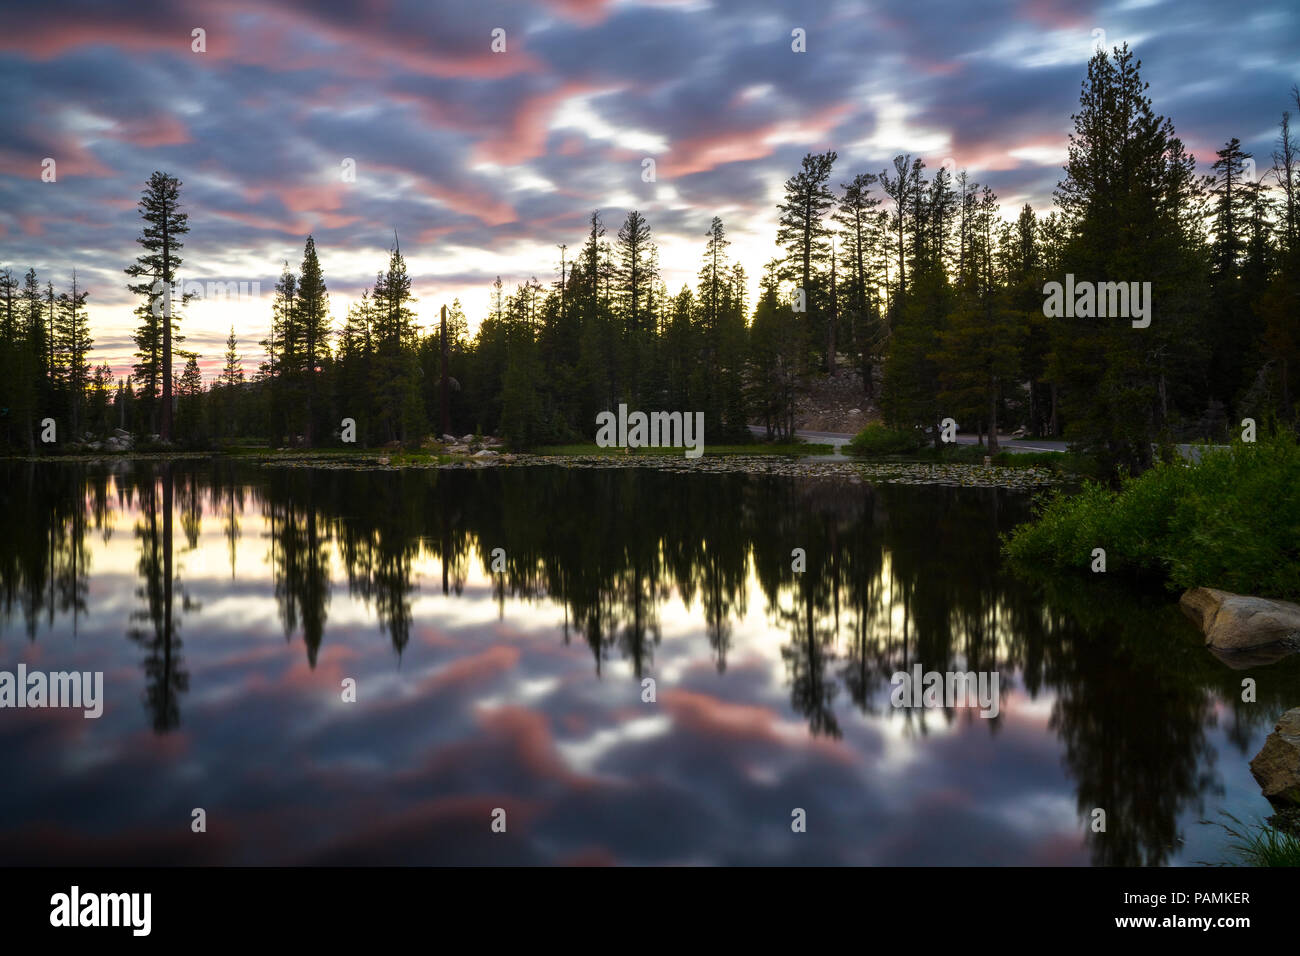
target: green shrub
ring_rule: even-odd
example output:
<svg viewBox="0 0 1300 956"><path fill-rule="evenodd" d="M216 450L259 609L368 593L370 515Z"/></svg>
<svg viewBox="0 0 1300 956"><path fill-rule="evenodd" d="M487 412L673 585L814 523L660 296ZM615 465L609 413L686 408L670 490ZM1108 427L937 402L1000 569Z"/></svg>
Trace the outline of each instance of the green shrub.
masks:
<svg viewBox="0 0 1300 956"><path fill-rule="evenodd" d="M860 432L844 447L847 454L863 456L900 455L916 453L927 445L927 439L921 431L914 429L910 430L892 429L880 423L873 423L868 425Z"/></svg>
<svg viewBox="0 0 1300 956"><path fill-rule="evenodd" d="M1222 823L1218 824L1235 840L1228 847L1239 864L1263 867L1291 867L1300 866L1300 839L1296 835L1269 823L1256 824L1253 828L1223 810L1221 814L1231 820L1233 825Z"/></svg>
<svg viewBox="0 0 1300 956"><path fill-rule="evenodd" d="M1161 577L1170 588L1205 586L1276 597L1300 597L1300 447L1291 435L1206 452L1198 464L1161 463L1136 478L1125 478L1118 491L1091 482L1075 495L1057 494L1042 505L1034 521L1016 528L1005 542L1006 553L1020 565L1088 570L1093 548L1105 548L1108 572Z"/></svg>

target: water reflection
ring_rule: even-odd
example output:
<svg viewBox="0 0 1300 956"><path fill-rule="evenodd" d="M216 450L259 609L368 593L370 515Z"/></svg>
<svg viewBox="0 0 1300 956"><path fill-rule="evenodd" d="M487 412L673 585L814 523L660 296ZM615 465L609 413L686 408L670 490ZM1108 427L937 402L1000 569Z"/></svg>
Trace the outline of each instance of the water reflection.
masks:
<svg viewBox="0 0 1300 956"><path fill-rule="evenodd" d="M6 464L1 503L11 520L0 545L4 635L23 633L33 649L113 617L123 580L133 582L127 630L152 735L197 734L190 762L236 761L251 731L222 736L211 719L189 723L187 696L207 684L197 710L211 715L228 701L265 713L258 748L289 748L290 693L336 697L341 666L367 668L372 686L390 686L417 637L449 655L399 699L433 708L445 731L370 713L340 733L365 741L352 752L420 831L353 832L368 816L359 797L308 836L289 825L255 849L237 838L210 851L221 861L549 862L540 846L586 846L591 794L640 780L655 801L653 824L631 824L605 806L604 850L612 860L740 862L1078 862L1149 865L1178 861L1187 823L1225 800L1239 808L1249 791L1237 777L1278 712L1296 703L1300 667L1293 658L1257 670L1259 703L1240 702L1240 675L1207 654L1166 598L1127 593L1094 581L1029 583L1010 576L998 559L998 535L1028 512L1024 498L990 490L893 487L741 476L543 468L408 472L240 468L225 460L93 467ZM1000 671L1004 713L987 721L964 709L896 710L889 705L889 675L921 663L927 670ZM481 794L506 793L536 814L536 840L481 846L426 819L473 814ZM279 628L306 669L288 677L282 706L260 702L267 674L286 665L244 638L258 630L239 615L272 594ZM79 785L53 754L33 752L34 725L6 721L0 731L31 774L59 777L69 801ZM490 600L498 628L423 625L415 609L431 590L459 608ZM265 771L286 779L260 785L260 816L291 819L315 770L293 775L289 764ZM710 801L729 802L732 820L675 849L663 834L684 813L711 818ZM17 831L42 808L1 803L0 858L22 859L32 848ZM789 806L810 806L838 826L792 847L778 835ZM147 748L112 712L85 734L114 736L113 761L129 769ZM555 648L587 646L586 680L524 632L552 633ZM775 685L806 730L794 739L766 692ZM360 614L390 648L386 666L358 638ZM659 681L660 709L638 712L642 677ZM53 670L84 651L58 645L44 659ZM1094 807L1106 810L1107 832L1094 835L1085 826ZM434 790L437 810L406 790L416 779ZM490 758L490 742L505 736L520 749ZM514 672L514 692L478 684ZM4 642L4 667L32 653ZM94 647L112 669L121 653L107 642ZM217 657L219 642L239 637L239 652ZM132 812L100 808L120 828ZM190 679L195 652L208 679ZM179 851L158 846L157 858L171 862ZM711 683L694 665L706 653ZM74 860L89 844L70 840Z"/></svg>

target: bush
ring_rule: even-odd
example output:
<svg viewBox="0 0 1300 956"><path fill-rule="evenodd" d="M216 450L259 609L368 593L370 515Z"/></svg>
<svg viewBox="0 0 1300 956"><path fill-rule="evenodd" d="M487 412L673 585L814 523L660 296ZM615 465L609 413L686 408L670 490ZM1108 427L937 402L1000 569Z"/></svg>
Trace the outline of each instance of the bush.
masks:
<svg viewBox="0 0 1300 956"><path fill-rule="evenodd" d="M913 454L927 446L928 442L924 434L918 430L902 430L892 429L880 423L873 423L868 425L851 440L844 448L848 454L862 456L899 455Z"/></svg>
<svg viewBox="0 0 1300 956"><path fill-rule="evenodd" d="M1035 520L1014 530L1004 544L1009 557L1023 565L1088 570L1093 548L1105 548L1108 572L1161 578L1171 589L1204 586L1275 597L1300 597L1300 448L1292 435L1205 452L1199 464L1161 463L1136 478L1125 478L1118 491L1091 482L1075 495L1057 494L1041 506Z"/></svg>
<svg viewBox="0 0 1300 956"><path fill-rule="evenodd" d="M1270 823L1255 824L1253 828L1226 811L1221 811L1223 816L1232 821L1232 825L1225 823L1218 824L1235 840L1228 847L1239 864L1261 867L1300 867L1300 837Z"/></svg>

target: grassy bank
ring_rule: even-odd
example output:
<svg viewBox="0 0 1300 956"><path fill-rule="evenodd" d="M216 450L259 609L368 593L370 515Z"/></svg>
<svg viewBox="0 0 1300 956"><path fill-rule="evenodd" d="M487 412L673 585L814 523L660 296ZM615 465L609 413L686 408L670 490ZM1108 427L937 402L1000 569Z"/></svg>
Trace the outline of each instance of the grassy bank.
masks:
<svg viewBox="0 0 1300 956"><path fill-rule="evenodd" d="M1058 494L1043 503L1035 520L1014 530L1005 542L1006 553L1020 565L1089 572L1094 548L1105 549L1107 573L1157 580L1174 589L1202 586L1279 598L1300 598L1300 447L1292 435L1283 436L1206 452L1199 463L1161 463L1137 477L1125 479L1117 490L1089 481L1077 494Z"/></svg>

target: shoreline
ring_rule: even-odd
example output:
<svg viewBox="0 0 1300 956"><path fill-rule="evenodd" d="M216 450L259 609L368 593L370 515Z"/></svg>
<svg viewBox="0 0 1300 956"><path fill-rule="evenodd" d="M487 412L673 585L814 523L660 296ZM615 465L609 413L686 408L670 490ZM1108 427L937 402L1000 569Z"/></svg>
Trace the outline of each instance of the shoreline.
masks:
<svg viewBox="0 0 1300 956"><path fill-rule="evenodd" d="M402 456L378 452L230 454L219 452L187 452L72 455L51 457L13 457L5 460L16 462L98 464L138 461L152 462L220 459L245 462L260 467L368 471L437 470L476 470L507 467L561 467L579 469L619 469L634 468L681 473L750 474L797 478L823 478L848 482L1005 489L1030 492L1069 483L1069 478L1042 467L1009 467L968 463L942 463L911 461L822 460L818 457L732 454L687 458L683 455L544 455L504 453L481 456L429 456L422 460L391 460Z"/></svg>

